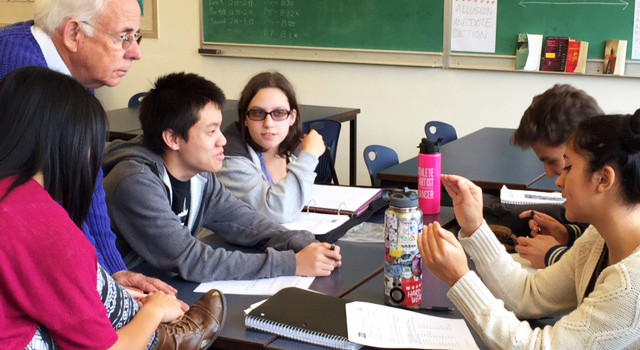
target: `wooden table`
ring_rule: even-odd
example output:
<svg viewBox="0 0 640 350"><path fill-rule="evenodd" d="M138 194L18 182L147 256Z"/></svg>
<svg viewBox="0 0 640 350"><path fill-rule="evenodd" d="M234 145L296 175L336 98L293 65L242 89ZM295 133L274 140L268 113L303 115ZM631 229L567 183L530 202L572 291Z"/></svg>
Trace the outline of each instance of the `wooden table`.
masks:
<svg viewBox="0 0 640 350"><path fill-rule="evenodd" d="M306 121L318 119L331 119L341 122L349 122L350 129L349 136L349 184L354 187L356 183L357 155L357 117L360 112L359 108L352 108L332 107L309 105L299 105L302 121ZM109 124L110 139L130 139L142 133L138 116L139 108L122 108L109 111L107 111L107 116ZM238 120L237 109L237 100L227 100L223 109L223 120L222 127L223 129L233 122Z"/></svg>
<svg viewBox="0 0 640 350"><path fill-rule="evenodd" d="M440 149L442 157L442 173L460 175L466 177L485 190L498 190L504 185L512 189L524 189L535 182L544 172L543 166L532 150L523 150L510 144L510 138L515 129L495 128L484 128L444 145ZM418 156L377 173L383 187L396 187L407 186L411 188L417 188Z"/></svg>

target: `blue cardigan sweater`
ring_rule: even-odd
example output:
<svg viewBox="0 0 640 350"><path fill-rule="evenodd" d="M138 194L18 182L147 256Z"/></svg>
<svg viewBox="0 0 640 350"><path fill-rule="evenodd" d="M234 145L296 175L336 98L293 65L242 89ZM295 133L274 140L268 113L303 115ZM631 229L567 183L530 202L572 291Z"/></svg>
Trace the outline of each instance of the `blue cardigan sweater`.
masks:
<svg viewBox="0 0 640 350"><path fill-rule="evenodd" d="M104 189L102 183L103 173L101 169L97 177L97 181L88 215L82 226L82 230L87 238L96 249L99 263L111 274L121 270L126 270L126 266L115 244L116 235L112 232L106 206ZM27 21L0 28L0 80L11 71L26 66L48 67L40 47L31 32L30 28L34 21Z"/></svg>

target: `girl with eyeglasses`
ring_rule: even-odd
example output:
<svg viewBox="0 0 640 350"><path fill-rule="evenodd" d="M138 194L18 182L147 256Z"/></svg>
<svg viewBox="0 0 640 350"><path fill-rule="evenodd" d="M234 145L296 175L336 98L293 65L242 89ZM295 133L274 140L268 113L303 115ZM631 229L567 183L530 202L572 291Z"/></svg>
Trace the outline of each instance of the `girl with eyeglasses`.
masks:
<svg viewBox="0 0 640 350"><path fill-rule="evenodd" d="M424 264L436 276L451 286L448 296L478 333L489 348L496 349L640 349L640 109L632 115L601 115L584 120L569 137L564 154L564 167L556 183L562 190L566 219L591 224L557 263L530 274L505 251L483 219L481 189L468 180L457 176L443 174L442 182L453 201L456 218L461 228L458 238L435 223L425 229L418 242ZM563 315L554 325L533 329L526 319ZM469 269L465 250L474 261L477 273Z"/></svg>
<svg viewBox="0 0 640 350"><path fill-rule="evenodd" d="M263 72L253 77L243 89L238 105L239 120L228 127L224 132L227 139L223 168L217 175L226 187L237 197L250 205L255 209L283 223L293 221L307 203L316 175L314 171L318 163L318 158L325 152L325 145L321 136L314 130L303 136L300 113L292 85L283 75L277 72Z"/></svg>

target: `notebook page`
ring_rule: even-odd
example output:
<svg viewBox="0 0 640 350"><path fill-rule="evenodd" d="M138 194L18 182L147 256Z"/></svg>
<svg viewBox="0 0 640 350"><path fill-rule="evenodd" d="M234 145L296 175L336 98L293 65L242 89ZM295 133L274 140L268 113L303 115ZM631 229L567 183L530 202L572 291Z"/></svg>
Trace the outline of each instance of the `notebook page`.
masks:
<svg viewBox="0 0 640 350"><path fill-rule="evenodd" d="M395 308L387 306L363 302L352 302L346 304L346 310L348 334L349 341L359 344L368 346L386 348L446 349L479 349L469 329L463 319L449 319L421 314L417 312Z"/></svg>
<svg viewBox="0 0 640 350"><path fill-rule="evenodd" d="M335 210L345 210L351 212L355 212L373 198L377 197L382 190L378 188L369 188L327 185L322 185L314 184L310 198L309 205L311 207L323 208Z"/></svg>
<svg viewBox="0 0 640 350"><path fill-rule="evenodd" d="M226 294L257 295L272 295L284 288L289 287L296 287L304 289L308 289L316 277L288 276L280 276L280 277L249 280L230 280L206 282L202 283L195 288L194 292L205 293L212 289L217 289Z"/></svg>

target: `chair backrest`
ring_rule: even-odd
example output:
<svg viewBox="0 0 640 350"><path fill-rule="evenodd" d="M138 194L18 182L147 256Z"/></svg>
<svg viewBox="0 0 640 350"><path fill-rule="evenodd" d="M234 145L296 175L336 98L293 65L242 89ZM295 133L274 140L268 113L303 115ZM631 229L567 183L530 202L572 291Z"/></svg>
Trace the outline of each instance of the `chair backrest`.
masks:
<svg viewBox="0 0 640 350"><path fill-rule="evenodd" d="M335 170L335 163L338 141L341 127L341 123L337 121L328 119L318 119L309 121L303 122L303 131L306 135L311 129L315 129L323 138L327 149L323 155L319 158L319 162L316 171L317 174L315 183L326 184L339 184Z"/></svg>
<svg viewBox="0 0 640 350"><path fill-rule="evenodd" d="M425 134L429 141L434 142L440 137L443 139L441 145L445 144L449 142L457 139L457 134L453 126L444 122L436 121L430 121L425 124Z"/></svg>
<svg viewBox="0 0 640 350"><path fill-rule="evenodd" d="M129 100L128 103L128 107L131 108L136 108L140 106L140 103L142 99L145 95L146 97L147 92L142 92L134 94Z"/></svg>
<svg viewBox="0 0 640 350"><path fill-rule="evenodd" d="M364 150L363 155L370 177L371 183L373 187L380 187L380 180L376 178L376 174L380 171L399 163L397 153L392 149L388 147L380 145L369 145Z"/></svg>

